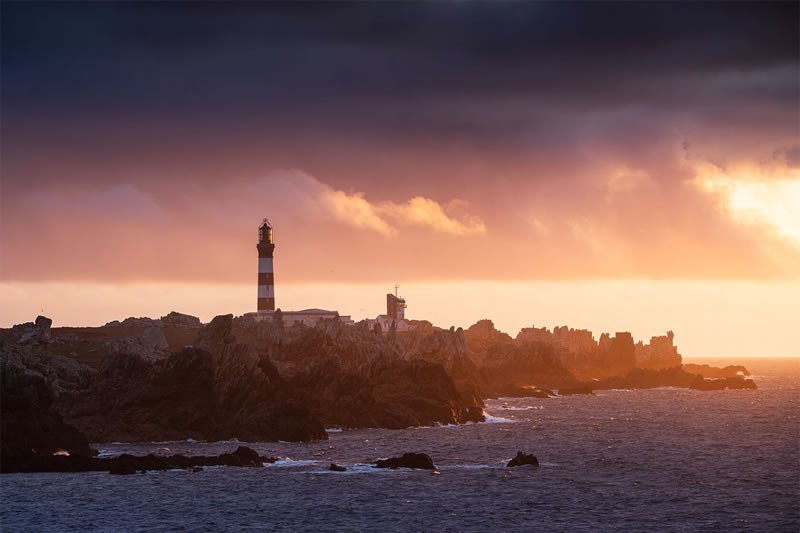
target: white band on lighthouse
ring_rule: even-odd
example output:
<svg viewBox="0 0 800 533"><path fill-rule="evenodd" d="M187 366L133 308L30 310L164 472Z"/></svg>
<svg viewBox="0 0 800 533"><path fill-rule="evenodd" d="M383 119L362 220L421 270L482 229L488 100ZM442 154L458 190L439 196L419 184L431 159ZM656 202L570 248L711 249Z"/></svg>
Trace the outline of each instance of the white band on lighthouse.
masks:
<svg viewBox="0 0 800 533"><path fill-rule="evenodd" d="M273 258L258 258L258 273L273 273Z"/></svg>
<svg viewBox="0 0 800 533"><path fill-rule="evenodd" d="M258 298L274 298L274 285L259 285L258 288Z"/></svg>

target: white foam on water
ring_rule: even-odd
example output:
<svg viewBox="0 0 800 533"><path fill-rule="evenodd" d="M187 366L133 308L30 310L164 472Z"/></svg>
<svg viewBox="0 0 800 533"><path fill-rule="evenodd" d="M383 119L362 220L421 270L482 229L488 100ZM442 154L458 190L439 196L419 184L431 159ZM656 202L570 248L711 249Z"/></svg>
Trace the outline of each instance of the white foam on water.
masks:
<svg viewBox="0 0 800 533"><path fill-rule="evenodd" d="M197 443L199 441L189 438L185 440L180 440L158 441L151 441L150 444L162 445L165 444L193 443ZM130 443L112 442L112 444L138 444L136 443ZM222 442L234 442L232 441L219 441ZM239 441L234 441L237 442Z"/></svg>
<svg viewBox="0 0 800 533"><path fill-rule="evenodd" d="M507 466L505 462L490 464L474 464L452 465L439 466L439 469L443 471L465 469L473 470L474 469L486 469L503 467Z"/></svg>
<svg viewBox="0 0 800 533"><path fill-rule="evenodd" d="M325 431L329 433L335 433L342 432L344 431L340 428L326 428Z"/></svg>
<svg viewBox="0 0 800 533"><path fill-rule="evenodd" d="M98 452L97 457L107 457L117 455L117 452L116 452L112 450L104 449L100 449Z"/></svg>
<svg viewBox="0 0 800 533"><path fill-rule="evenodd" d="M319 462L315 460L295 460L288 458L280 459L271 465L277 467L298 467L310 465L315 465Z"/></svg>
<svg viewBox="0 0 800 533"><path fill-rule="evenodd" d="M346 470L343 472L337 471L333 471L328 468L321 470L315 470L310 473L317 474L336 474L338 475L355 474L376 473L388 470L388 469L375 468L373 464L365 464L361 463L352 465L336 463L339 466L343 466Z"/></svg>
<svg viewBox="0 0 800 533"><path fill-rule="evenodd" d="M486 420L483 422L470 422L468 423L481 424L506 423L516 423L517 421L515 420L501 417L493 416L489 414L484 409L483 414Z"/></svg>

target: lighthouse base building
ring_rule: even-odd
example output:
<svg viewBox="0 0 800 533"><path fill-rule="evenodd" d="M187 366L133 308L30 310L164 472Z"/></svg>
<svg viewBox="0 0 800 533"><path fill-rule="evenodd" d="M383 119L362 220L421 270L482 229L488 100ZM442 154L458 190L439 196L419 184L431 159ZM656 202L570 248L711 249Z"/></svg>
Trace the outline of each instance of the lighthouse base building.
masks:
<svg viewBox="0 0 800 533"><path fill-rule="evenodd" d="M275 244L273 238L273 229L268 219L264 218L258 229L258 241L257 245L258 257L257 312L247 313L243 316L253 317L256 321L271 320L276 312L275 299L274 256ZM281 311L282 319L286 327L299 323L309 326L314 326L321 320L337 318L342 322L352 324L351 316L341 315L336 311L313 308L299 311Z"/></svg>

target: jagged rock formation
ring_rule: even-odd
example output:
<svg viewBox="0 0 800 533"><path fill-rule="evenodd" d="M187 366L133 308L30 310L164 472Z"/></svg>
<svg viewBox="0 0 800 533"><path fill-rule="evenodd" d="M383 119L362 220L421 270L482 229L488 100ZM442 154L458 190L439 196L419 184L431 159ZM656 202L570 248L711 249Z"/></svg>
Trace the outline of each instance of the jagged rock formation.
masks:
<svg viewBox="0 0 800 533"><path fill-rule="evenodd" d="M120 355L139 358L150 362L154 362L166 358L169 353L169 345L161 327L153 326L147 326L140 335L130 336L114 339L105 342L105 347L108 352L113 355Z"/></svg>
<svg viewBox="0 0 800 533"><path fill-rule="evenodd" d="M79 383L84 376L80 375L67 377L70 363L61 361L49 366L38 358L29 365L30 351L9 345L0 339L0 418L2 442L0 453L0 471L7 472L11 463L37 456L49 456L58 451L64 450L73 455L88 456L91 452L87 438L75 428L65 423L53 406L53 384L58 383L59 390L66 382Z"/></svg>
<svg viewBox="0 0 800 533"><path fill-rule="evenodd" d="M592 332L588 330L578 330L564 326L556 326L552 333L546 327L538 328L533 327L521 329L515 340L519 343L534 342L541 342L547 344L556 344L573 353L590 353L598 347L598 343L594 339Z"/></svg>
<svg viewBox="0 0 800 533"><path fill-rule="evenodd" d="M401 428L439 423L458 423L483 420L482 410L483 404L477 394L460 391L439 361L457 368L469 369L469 361L463 361L456 332L432 334L430 339L392 337L370 329L364 321L351 327L336 320L324 321L312 329L298 324L286 329L278 323L258 323L246 316L235 320L234 330L276 365L295 394L305 400L327 425L342 427L374 427ZM404 350L405 342L414 349ZM426 355L435 361L425 360Z"/></svg>
<svg viewBox="0 0 800 533"><path fill-rule="evenodd" d="M327 438L324 429L305 404L292 398L274 366L252 353L245 344L236 344L232 333L232 315L217 317L201 331L195 347L182 349L161 360L131 357L122 353L112 354L95 383L78 399L65 408L66 418L89 436L93 442L175 440L193 438L199 440L222 440L234 438L249 441L297 441Z"/></svg>
<svg viewBox="0 0 800 533"><path fill-rule="evenodd" d="M485 355L493 348L497 345L509 345L513 344L513 339L507 334L496 329L492 321L487 319L483 319L470 326L465 332L465 339L470 350L473 355L473 360L479 365L483 365Z"/></svg>
<svg viewBox="0 0 800 533"><path fill-rule="evenodd" d="M481 371L487 372L489 380L493 382L490 391L501 387L507 390L511 384L524 385L521 381L553 387L568 386L570 377L583 381L627 374L633 368L661 369L680 365L681 357L673 343L674 335L671 331L664 336L653 336L648 345L641 342L634 344L632 335L628 332L617 332L614 337L604 332L597 342L590 330L571 329L565 326L555 327L552 332L546 328L522 328L515 339L495 329L491 321L481 320L466 330L466 337L472 359L477 363ZM506 361L508 377L514 376L514 369L522 368L526 361L530 364L530 357L521 356L515 348L520 348L528 345L527 350L540 358L540 364L548 367L516 377L516 383L501 384L496 382L498 376L493 376L491 367L503 366ZM538 373L538 380L530 381Z"/></svg>
<svg viewBox="0 0 800 533"><path fill-rule="evenodd" d="M162 317L160 319L161 324L166 327L201 328L202 324L198 317L197 317L173 311Z"/></svg>
<svg viewBox="0 0 800 533"><path fill-rule="evenodd" d="M404 358L410 360L417 359L440 364L452 379L457 389L466 400L477 406L483 406L482 398L486 397L486 392L488 385L485 375L481 373L469 354L464 331L460 328L456 329L451 327L449 331L438 329L425 333L415 330L399 336L397 340Z"/></svg>
<svg viewBox="0 0 800 533"><path fill-rule="evenodd" d="M20 344L29 343L45 343L49 341L51 337L51 332L52 320L46 317L39 315L33 323L29 322L21 324L15 325L11 328L11 331L17 333L17 340Z"/></svg>
<svg viewBox="0 0 800 533"><path fill-rule="evenodd" d="M41 450L56 447L45 435L56 435L80 454L85 438L77 438L81 431L94 442L186 439L303 440L326 438L325 426L393 428L484 420L482 398L502 396L552 396L550 389L571 390L671 386L713 390L724 388L755 388L753 381L726 375L726 380L710 381L669 362L681 362L670 333L635 346L630 333L603 334L597 343L588 330L524 328L515 340L484 319L468 329L443 330L423 321L413 321L418 329L407 331L373 329L365 322L348 326L333 318L310 328L299 323L286 328L278 311L271 321L257 321L252 317L219 316L203 328L198 318L173 312L159 319L131 318L98 328L53 328L45 317L0 332L4 390L4 443L21 450L38 439ZM747 372L743 367L730 367L719 372Z"/></svg>
<svg viewBox="0 0 800 533"><path fill-rule="evenodd" d="M682 363L682 358L673 344L674 334L672 331L668 331L666 336L655 336L651 337L650 344L644 345L642 340L635 345L635 367L642 368L658 369L678 366Z"/></svg>
<svg viewBox="0 0 800 533"><path fill-rule="evenodd" d="M539 387L556 388L573 384L577 381L564 364L560 347L554 344L528 340L516 341L506 334L496 330L491 320L481 320L465 331L465 338L471 359L476 362L487 383L484 395L493 397L504 395L512 396L507 391L518 391L523 388L534 388Z"/></svg>

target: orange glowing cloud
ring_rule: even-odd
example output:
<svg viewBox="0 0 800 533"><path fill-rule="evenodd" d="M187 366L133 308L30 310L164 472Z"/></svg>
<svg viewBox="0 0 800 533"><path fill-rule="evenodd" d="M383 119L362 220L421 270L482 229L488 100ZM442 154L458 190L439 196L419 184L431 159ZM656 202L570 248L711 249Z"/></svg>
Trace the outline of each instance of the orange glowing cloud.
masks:
<svg viewBox="0 0 800 533"><path fill-rule="evenodd" d="M484 234L487 227L479 217L466 213L459 219L449 216L438 202L428 198L417 196L404 203L384 202L374 204L365 199L364 193L347 193L327 187L322 196L323 202L331 211L338 220L355 227L371 229L385 236L396 236L398 231L397 226L415 225L430 228L435 231L455 235ZM463 206L464 202L457 200L449 202L451 206Z"/></svg>

